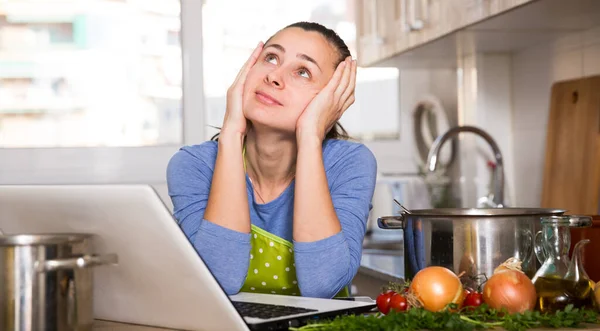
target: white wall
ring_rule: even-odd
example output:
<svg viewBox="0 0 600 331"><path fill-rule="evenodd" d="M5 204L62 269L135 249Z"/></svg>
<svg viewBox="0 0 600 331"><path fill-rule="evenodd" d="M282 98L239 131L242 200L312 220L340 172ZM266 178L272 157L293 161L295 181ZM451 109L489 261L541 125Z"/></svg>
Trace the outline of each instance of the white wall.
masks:
<svg viewBox="0 0 600 331"><path fill-rule="evenodd" d="M504 180L500 183L504 184L504 192L501 201L504 206L515 206L514 177L513 136L507 133L512 132L511 106L511 53L478 53L458 58L458 66L460 70L458 87L459 103L458 117L460 126L474 126L486 132L498 146L502 157ZM460 172L459 183L462 207L467 208L482 207L478 202L480 198L485 197L494 192L494 172L488 165L488 161L497 162L490 144L481 137L473 133L462 133L459 137Z"/></svg>
<svg viewBox="0 0 600 331"><path fill-rule="evenodd" d="M378 163L378 169L380 173L414 174L418 171L415 160L414 134L412 117L415 106L423 97L429 94L436 96L440 101L448 116L450 126L456 125L457 121L456 112L457 106L456 83L456 70L451 69L428 70L424 69L416 69L412 70L400 70L399 108L400 114L400 140L366 142L366 144L374 153Z"/></svg>
<svg viewBox="0 0 600 331"><path fill-rule="evenodd" d="M513 105L512 109L513 133L514 145L514 168L519 170L515 172L515 185L516 199L521 206L538 207L541 202L541 198L545 151L546 128L550 104L550 92L552 84L558 81L571 79L600 74L600 27L580 33L575 33L550 44L536 45L513 55L512 62L512 89Z"/></svg>

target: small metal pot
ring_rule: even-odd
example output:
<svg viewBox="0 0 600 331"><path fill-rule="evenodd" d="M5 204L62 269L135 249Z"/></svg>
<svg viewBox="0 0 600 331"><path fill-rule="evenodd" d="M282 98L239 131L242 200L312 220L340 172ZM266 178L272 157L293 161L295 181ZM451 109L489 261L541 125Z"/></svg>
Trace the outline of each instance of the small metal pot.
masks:
<svg viewBox="0 0 600 331"><path fill-rule="evenodd" d="M0 235L0 329L7 331L36 331L51 330L70 331L91 330L93 322L93 266L117 263L117 256L113 254L98 256L93 255L92 248L93 234L38 234L36 235Z"/></svg>
<svg viewBox="0 0 600 331"><path fill-rule="evenodd" d="M405 278L412 279L417 272L428 266L443 266L459 274L464 271L467 275L474 276L484 274L490 277L493 273L494 269L511 257L521 259L523 271L531 278L535 274L537 267L533 252L534 235L542 216L562 215L566 210L550 209L492 208L488 209L472 209L448 208L446 209L408 210L397 216L386 216L378 218L378 226L383 229L402 229L404 234Z"/></svg>

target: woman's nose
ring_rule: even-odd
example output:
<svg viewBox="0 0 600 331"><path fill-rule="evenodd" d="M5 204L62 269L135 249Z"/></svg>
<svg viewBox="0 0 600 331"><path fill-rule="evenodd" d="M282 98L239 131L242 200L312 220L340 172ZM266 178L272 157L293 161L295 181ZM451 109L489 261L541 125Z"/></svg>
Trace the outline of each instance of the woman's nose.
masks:
<svg viewBox="0 0 600 331"><path fill-rule="evenodd" d="M282 88L285 86L284 85L281 73L277 69L268 73L265 77L265 82L270 85L277 88Z"/></svg>

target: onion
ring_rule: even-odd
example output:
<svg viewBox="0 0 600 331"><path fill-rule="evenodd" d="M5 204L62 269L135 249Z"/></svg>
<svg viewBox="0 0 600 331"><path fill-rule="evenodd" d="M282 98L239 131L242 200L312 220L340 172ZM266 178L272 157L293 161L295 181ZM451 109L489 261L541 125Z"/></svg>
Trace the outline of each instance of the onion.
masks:
<svg viewBox="0 0 600 331"><path fill-rule="evenodd" d="M522 261L516 258L512 257L508 259L494 270L494 274L500 271L507 270L513 270L522 271Z"/></svg>
<svg viewBox="0 0 600 331"><path fill-rule="evenodd" d="M461 282L457 275L447 268L436 266L431 266L421 270L416 274L409 287L409 296L414 296L422 307L429 311L436 312L444 309L448 304L453 303L460 306L464 300L465 292Z"/></svg>
<svg viewBox="0 0 600 331"><path fill-rule="evenodd" d="M537 294L534 286L531 280L522 272L508 269L496 271L492 277L485 283L483 290L483 301L491 308L499 310L503 308L510 313L522 313L528 310L533 310L535 306L537 298Z"/></svg>

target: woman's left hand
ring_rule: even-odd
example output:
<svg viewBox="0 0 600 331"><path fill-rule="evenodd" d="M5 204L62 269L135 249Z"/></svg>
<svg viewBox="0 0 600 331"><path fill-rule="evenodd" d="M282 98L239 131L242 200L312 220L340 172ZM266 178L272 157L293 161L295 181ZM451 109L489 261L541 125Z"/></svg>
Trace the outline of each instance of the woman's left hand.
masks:
<svg viewBox="0 0 600 331"><path fill-rule="evenodd" d="M355 99L354 93L355 89L356 73L356 61L348 57L346 60L340 63L329 82L312 100L300 116L296 124L296 135L298 139L306 137L315 137L322 141L327 133L341 117L346 110L354 103Z"/></svg>

